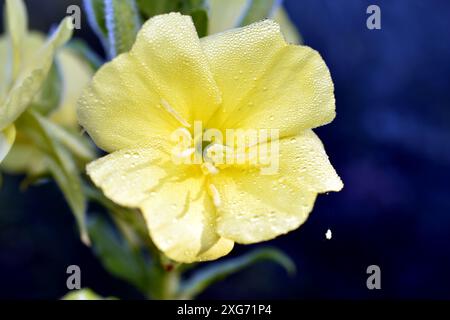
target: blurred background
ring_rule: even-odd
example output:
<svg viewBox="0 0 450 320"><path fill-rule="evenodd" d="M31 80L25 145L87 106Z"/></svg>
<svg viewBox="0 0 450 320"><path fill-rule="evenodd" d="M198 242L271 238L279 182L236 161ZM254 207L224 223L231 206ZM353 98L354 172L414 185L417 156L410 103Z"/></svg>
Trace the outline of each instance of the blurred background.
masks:
<svg viewBox="0 0 450 320"><path fill-rule="evenodd" d="M403 299L407 298L450 299L450 1L429 1L413 0L383 1L348 0L285 0L284 5L307 45L319 51L328 65L335 83L337 118L331 124L316 130L323 141L333 164L345 184L343 191L320 196L308 221L299 229L270 242L252 246L237 246L231 257L256 247L270 245L282 249L296 261L298 274L291 278L278 266L270 263L261 263L243 271L208 289L199 297L205 299L281 298L370 299ZM22 177L4 176L3 186L0 190L0 299L58 299L66 293L66 266L77 263L82 269L82 285L106 296L116 296L123 299L142 298L131 286L109 275L88 248L79 241L74 219L55 183L46 183L17 193ZM27 0L31 29L47 31L66 15L66 8L71 4L82 4L76 0ZM366 25L366 9L372 3L381 7L381 30L367 30ZM368 290L366 286L366 268L373 263L381 268L381 290ZM101 45L82 16L82 28L74 35L84 39L102 55ZM330 228L333 238L327 241L325 233Z"/></svg>

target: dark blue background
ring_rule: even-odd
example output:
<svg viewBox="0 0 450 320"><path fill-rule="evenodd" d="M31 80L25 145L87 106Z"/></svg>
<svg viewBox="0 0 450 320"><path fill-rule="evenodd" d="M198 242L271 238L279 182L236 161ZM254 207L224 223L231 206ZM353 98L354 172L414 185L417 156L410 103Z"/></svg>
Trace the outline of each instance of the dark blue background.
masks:
<svg viewBox="0 0 450 320"><path fill-rule="evenodd" d="M268 263L260 264L246 270L207 290L201 298L450 298L450 61L450 1L391 0L387 1L336 0L286 0L285 4L291 17L300 30L306 44L319 51L329 66L335 85L337 117L333 123L317 130L335 167L345 183L343 191L319 197L311 217L302 228L268 243L284 250L297 262L298 274L290 279L279 266ZM57 298L65 293L66 267L70 264L79 264L82 270L82 285L105 295L115 295L121 298L139 298L138 293L124 283L109 276L89 250L78 241L73 219L56 187L52 184L33 187L18 195L20 177L6 177L4 187L0 192L0 298ZM28 1L31 27L45 30L65 15L66 6L80 1ZM372 264L380 265L382 275L382 290L370 292L366 287L366 267ZM366 7L371 4L380 5L382 15L382 30L366 29ZM98 42L84 22L83 29L77 34L88 40L92 46L99 48ZM238 246L231 257L258 246ZM333 232L333 240L326 240L324 234L329 227Z"/></svg>

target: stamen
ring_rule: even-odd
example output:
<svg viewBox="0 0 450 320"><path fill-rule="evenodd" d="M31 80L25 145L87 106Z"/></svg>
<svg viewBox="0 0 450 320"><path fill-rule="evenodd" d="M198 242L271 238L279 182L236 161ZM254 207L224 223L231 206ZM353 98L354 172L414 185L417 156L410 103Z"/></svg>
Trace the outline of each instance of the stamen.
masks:
<svg viewBox="0 0 450 320"><path fill-rule="evenodd" d="M191 125L171 106L170 105L166 100L163 99L162 98L160 103L163 108L172 116L185 127L191 127Z"/></svg>
<svg viewBox="0 0 450 320"><path fill-rule="evenodd" d="M221 204L221 200L220 195L217 189L214 184L209 184L208 189L209 187L209 192L212 197L214 205L217 207L219 207Z"/></svg>

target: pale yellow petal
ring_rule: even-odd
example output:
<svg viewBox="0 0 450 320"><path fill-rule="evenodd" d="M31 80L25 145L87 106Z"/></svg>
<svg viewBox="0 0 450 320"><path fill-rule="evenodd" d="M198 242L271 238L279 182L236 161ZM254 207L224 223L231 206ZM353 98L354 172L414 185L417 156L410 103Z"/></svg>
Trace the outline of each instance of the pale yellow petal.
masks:
<svg viewBox="0 0 450 320"><path fill-rule="evenodd" d="M144 215L152 238L157 247L173 260L184 262L189 262L215 259L228 253L233 248L233 242L220 238L215 231L215 209L206 191L203 187L203 181L200 170L184 165L177 165L172 162L169 154L158 146L148 146L144 148L136 148L117 151L88 165L88 173L96 185L100 187L108 198L122 205L140 208Z"/></svg>
<svg viewBox="0 0 450 320"><path fill-rule="evenodd" d="M294 138L285 138L280 141L279 150L279 166L277 171L270 175L265 175L256 167L229 168L221 171L213 180L220 196L221 204L218 209L218 233L222 236L240 243L253 243L268 240L297 228L306 220L313 207L315 199L317 194L330 191L339 191L342 187L342 182L331 165L320 141L312 131L308 131Z"/></svg>
<svg viewBox="0 0 450 320"><path fill-rule="evenodd" d="M77 109L79 122L87 131L98 147L110 152L125 148L136 146L145 143L155 136L163 136L167 137L180 125L165 110L160 104L160 100L156 88L152 87L144 72L133 57L127 53L119 56L111 62L104 65L95 75L91 83L83 92L79 100Z"/></svg>
<svg viewBox="0 0 450 320"><path fill-rule="evenodd" d="M28 24L28 20L26 8L23 0L6 0L6 4L5 8L6 14L5 16L8 35L12 45L12 55L13 75L14 79L18 74L20 70L21 65L23 62L24 47L25 37L27 32Z"/></svg>
<svg viewBox="0 0 450 320"><path fill-rule="evenodd" d="M71 18L66 18L61 22L59 26L48 40L44 46L33 55L30 54L31 58L23 62L19 75L12 84L6 95L1 102L0 107L0 129L3 129L18 118L24 112L38 92L46 79L53 62L54 55L57 49L66 43L72 34L72 30L67 22Z"/></svg>
<svg viewBox="0 0 450 320"><path fill-rule="evenodd" d="M78 112L81 125L86 129L98 146L107 151L112 151L141 144L156 135L168 137L177 127L191 125L193 120L207 120L220 103L220 94L209 70L191 19L176 13L158 16L147 21L138 34L136 42L130 53L123 54L101 68L94 77L92 83L85 91L79 102Z"/></svg>
<svg viewBox="0 0 450 320"><path fill-rule="evenodd" d="M26 67L25 66L28 61L32 61L38 52L42 49L45 44L46 39L45 38L45 34L40 33L40 32L31 31L26 34L26 35L24 39L24 51L23 53L24 63L22 67Z"/></svg>
<svg viewBox="0 0 450 320"><path fill-rule="evenodd" d="M214 260L229 253L233 247L233 241L221 238L216 231L216 213L214 205L204 186L204 180L201 175L178 174L171 177L171 181L167 181L159 188L144 202L142 209L152 238L157 247L168 257L179 262L189 263L197 261Z"/></svg>
<svg viewBox="0 0 450 320"><path fill-rule="evenodd" d="M27 174L31 175L36 176L45 172L46 168L44 154L30 141L25 141L19 133L17 139L10 151L6 157L0 165L0 170L13 174Z"/></svg>
<svg viewBox="0 0 450 320"><path fill-rule="evenodd" d="M87 173L95 184L102 189L105 195L112 200L120 205L132 207L137 207L149 196L152 189L163 183L163 179L169 174L163 165L171 161L170 156L156 139L153 139L153 145L148 145L144 147L138 147L117 151L99 159L91 163L87 166Z"/></svg>
<svg viewBox="0 0 450 320"><path fill-rule="evenodd" d="M76 108L77 101L81 95L83 89L87 86L93 75L92 68L87 63L77 56L74 52L64 47L58 54L56 60L57 60L63 81L62 91L62 99L59 108L51 114L51 119L57 123L62 125L67 128L72 128L74 129L78 127L78 122Z"/></svg>
<svg viewBox="0 0 450 320"><path fill-rule="evenodd" d="M297 185L303 188L305 187L317 193L323 193L331 191L340 191L344 185L331 164L321 141L317 135L311 130L307 130L297 136L283 139L279 141L279 174L287 178Z"/></svg>
<svg viewBox="0 0 450 320"><path fill-rule="evenodd" d="M7 38L3 36L0 39L0 61L2 68L0 71L0 104L3 100L7 92L11 87L13 79L12 70L12 50L11 45ZM24 36L23 43L23 52L21 55L23 62L28 61L33 57L44 44L45 40L43 35L37 32L29 32Z"/></svg>
<svg viewBox="0 0 450 320"><path fill-rule="evenodd" d="M334 88L328 68L318 53L310 48L305 46L287 45L284 40L276 23L271 21L265 21L242 28L205 38L202 42L218 84L223 93L223 107L211 121L209 127L237 128L248 129L270 128L279 129L281 136L293 135L306 129L313 128L330 122L335 116Z"/></svg>
<svg viewBox="0 0 450 320"><path fill-rule="evenodd" d="M235 113L229 117L224 126L228 128L258 129L263 128L271 128L280 130L280 136L294 135L301 131L323 125L332 121L335 116L334 86L328 69L318 52L308 47L289 45L280 50L263 76L259 79L257 84L240 103L239 107Z"/></svg>
<svg viewBox="0 0 450 320"><path fill-rule="evenodd" d="M0 70L0 104L1 104L7 91L9 87L12 75L11 72L12 72L11 65L13 65L7 61L10 59L10 53L8 40L4 37L0 37L0 64L3 66Z"/></svg>
<svg viewBox="0 0 450 320"><path fill-rule="evenodd" d="M203 51L194 25L190 16L173 13L156 16L145 23L137 36L137 40L131 51L132 55L138 60L150 80L158 87L161 98L165 99L181 116L189 122L196 120L206 122L218 107L221 101L220 92L206 61L206 56Z"/></svg>
<svg viewBox="0 0 450 320"><path fill-rule="evenodd" d="M13 145L16 135L15 125L11 125L3 130L4 131L0 131L0 164L2 161L7 155Z"/></svg>
<svg viewBox="0 0 450 320"><path fill-rule="evenodd" d="M223 105L216 113L213 119L209 122L209 127L216 128L221 128L225 120L229 117L240 117L236 112L240 105L240 101L244 99L249 92L256 86L259 78L263 76L280 49L287 46L280 32L279 26L274 21L266 20L246 27L230 30L222 33L209 36L201 39L202 46L207 56L209 64L222 94Z"/></svg>
<svg viewBox="0 0 450 320"><path fill-rule="evenodd" d="M216 243L211 246L210 248L205 251L200 253L195 257L195 261L208 261L217 259L226 255L233 249L234 245L234 241L221 237L219 237ZM218 230L214 230L215 234Z"/></svg>

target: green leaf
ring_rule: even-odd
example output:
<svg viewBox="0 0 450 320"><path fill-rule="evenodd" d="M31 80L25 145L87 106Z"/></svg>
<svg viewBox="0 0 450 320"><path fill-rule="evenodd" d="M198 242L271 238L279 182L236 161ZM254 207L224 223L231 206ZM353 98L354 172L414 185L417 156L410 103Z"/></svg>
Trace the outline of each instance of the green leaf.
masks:
<svg viewBox="0 0 450 320"><path fill-rule="evenodd" d="M109 272L117 277L130 283L145 293L148 291L148 286L150 282L149 266L139 250L132 248L123 238L119 238L119 234L112 228L112 225L99 215L91 215L89 219L88 228L93 245L94 251L101 261L103 265Z"/></svg>
<svg viewBox="0 0 450 320"><path fill-rule="evenodd" d="M0 131L0 163L1 163L8 153L12 146L15 140L16 134L16 130L14 125L12 125L2 130L4 131Z"/></svg>
<svg viewBox="0 0 450 320"><path fill-rule="evenodd" d="M252 23L271 17L275 11L281 4L281 0L252 0L248 2L247 8L239 22L239 26L245 26Z"/></svg>
<svg viewBox="0 0 450 320"><path fill-rule="evenodd" d="M172 11L180 11L182 2L181 0L136 0L136 2L140 11L146 19L150 18L150 17L161 14L168 13Z"/></svg>
<svg viewBox="0 0 450 320"><path fill-rule="evenodd" d="M141 25L140 16L139 16L135 0L105 0L105 13L106 25L108 33L109 47L109 54L110 58L113 58L121 53L129 51L134 43L136 38L136 35L139 30Z"/></svg>
<svg viewBox="0 0 450 320"><path fill-rule="evenodd" d="M91 28L100 40L106 53L109 52L108 33L106 25L105 14L105 5L104 0L83 0L83 5L85 13L86 13L88 22Z"/></svg>
<svg viewBox="0 0 450 320"><path fill-rule="evenodd" d="M196 272L188 279L182 282L179 296L183 299L190 299L195 297L211 285L222 280L228 276L254 264L263 261L273 261L284 267L289 274L295 273L295 265L289 257L278 249L270 248L261 248L239 257L214 263Z"/></svg>
<svg viewBox="0 0 450 320"><path fill-rule="evenodd" d="M48 73L52 65L54 56L57 49L66 43L72 35L71 18L64 19L56 30L47 41L43 48L36 53L32 60L27 62L4 101L0 107L0 130L2 130L13 122L25 111L41 88L47 78Z"/></svg>
<svg viewBox="0 0 450 320"><path fill-rule="evenodd" d="M196 28L199 37L203 37L207 35L208 31L208 6L207 1L203 0L186 0L181 2L181 7L180 11L184 14L190 15Z"/></svg>
<svg viewBox="0 0 450 320"><path fill-rule="evenodd" d="M90 243L85 222L86 202L85 196L82 189L81 177L73 157L61 143L55 138L52 125L49 125L49 121L36 112L28 109L20 118L17 122L17 125L26 136L33 141L34 145L43 153L46 165L58 185L62 191L76 219L80 233L81 240L87 245Z"/></svg>
<svg viewBox="0 0 450 320"><path fill-rule="evenodd" d="M61 298L61 300L115 300L115 298L110 297L106 298L102 297L90 289L88 288L83 288L83 289L71 291Z"/></svg>
<svg viewBox="0 0 450 320"><path fill-rule="evenodd" d="M190 12L190 14L192 18L197 31L199 37L203 37L207 35L208 31L208 15L206 10L204 9L198 8L200 9L195 9Z"/></svg>

